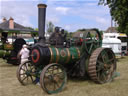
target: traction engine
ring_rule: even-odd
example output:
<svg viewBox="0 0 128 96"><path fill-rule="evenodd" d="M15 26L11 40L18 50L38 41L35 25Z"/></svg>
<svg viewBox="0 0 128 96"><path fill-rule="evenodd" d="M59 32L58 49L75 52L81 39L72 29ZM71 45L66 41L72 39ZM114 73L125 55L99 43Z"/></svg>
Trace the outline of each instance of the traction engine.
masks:
<svg viewBox="0 0 128 96"><path fill-rule="evenodd" d="M81 39L76 41L66 40L66 34L64 34L64 30L60 30L57 26L55 29L55 32L51 35L47 43L46 44L45 35L45 19L46 9L47 5L43 4L39 4L38 7L38 21L39 31L38 30L39 37L39 41L33 47L32 45L30 56L30 60L26 62L23 64L19 65L17 72L17 77L19 81L22 85L25 85L30 83L34 83L39 79L41 87L43 88L43 90L50 94L60 92L65 86L67 81L67 77L82 78L88 79L86 78L88 78L97 83L103 84L104 83L109 82L113 80L114 74L116 71L116 61L115 56L112 50L108 48L101 48L102 40L102 38L100 32L96 29L88 29L84 32L82 37Z"/></svg>

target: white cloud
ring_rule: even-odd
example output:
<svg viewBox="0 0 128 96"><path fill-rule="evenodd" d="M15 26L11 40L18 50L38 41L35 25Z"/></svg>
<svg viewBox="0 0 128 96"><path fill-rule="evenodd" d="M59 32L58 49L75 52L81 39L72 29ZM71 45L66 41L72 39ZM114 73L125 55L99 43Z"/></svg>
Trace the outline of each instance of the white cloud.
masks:
<svg viewBox="0 0 128 96"><path fill-rule="evenodd" d="M76 30L86 28L87 29L92 28L96 28L92 25L88 24L80 24L76 23L74 24L69 24L64 26L64 29L68 30L70 32L75 32Z"/></svg>
<svg viewBox="0 0 128 96"><path fill-rule="evenodd" d="M51 17L53 21L55 17L55 22L57 19L57 23L56 21L55 25L58 25L65 28L66 29L70 31L74 31L80 28L95 28L93 27L97 28L102 29L104 30L108 28L106 27L109 27L110 23L109 21L110 17L109 10L107 6L106 7L104 6L98 6L98 2L99 0L69 0L67 1L67 0L48 0L47 5L48 3L48 8L47 13L48 11L48 17ZM67 17L68 18L68 15L69 16L74 16L75 16L75 17L74 21L73 20L73 18L71 21L68 19L64 19ZM84 21L79 21L79 18L81 18L81 20L84 19L82 20ZM77 2L79 1L86 1L84 2ZM64 23L63 22L63 21L68 21ZM70 21L77 23L75 24ZM74 1L72 2L68 2L69 1ZM90 1L94 1L95 2L90 2ZM66 17L63 17L65 16L66 14ZM51 1L55 1L53 2ZM57 3L56 1L57 1L58 1ZM61 1L60 3L59 1ZM64 1L63 3L62 1ZM53 19L52 17L53 15ZM77 16L78 18L76 18ZM69 24L68 22L69 20ZM72 17L69 17L70 18Z"/></svg>
<svg viewBox="0 0 128 96"><path fill-rule="evenodd" d="M69 30L71 30L71 26L70 25L66 25L64 28L64 29Z"/></svg>
<svg viewBox="0 0 128 96"><path fill-rule="evenodd" d="M97 3L86 3L88 4L84 4L80 6L73 8L72 7L69 14L72 16L78 16L78 18L83 18L83 22L82 22L81 23L80 25L83 26L85 24L86 24L86 26L82 28L87 28L87 27L91 28L89 27L95 28L93 27L98 28L103 30L108 29L106 28L110 26L110 16L109 9L106 5L105 7L103 6L98 6ZM83 25L81 25L82 23L83 23L84 24Z"/></svg>
<svg viewBox="0 0 128 96"><path fill-rule="evenodd" d="M37 10L35 9L38 9L34 7L37 7L33 5L29 2L16 2L10 1L12 2L1 2L1 15L0 13L1 20L4 16L5 17L8 19L11 17L14 18L14 21L22 25L27 26L33 27L35 26L31 24L30 21L31 16L37 16L36 13L37 15Z"/></svg>
<svg viewBox="0 0 128 96"><path fill-rule="evenodd" d="M53 24L59 23L60 20L58 20L60 19L55 16L48 16L47 18L47 22L51 21Z"/></svg>
<svg viewBox="0 0 128 96"><path fill-rule="evenodd" d="M99 4L93 3L89 3L86 5L90 6L94 6Z"/></svg>
<svg viewBox="0 0 128 96"><path fill-rule="evenodd" d="M56 7L56 11L60 12L61 14L66 15L69 10L69 8L65 7Z"/></svg>
<svg viewBox="0 0 128 96"><path fill-rule="evenodd" d="M96 17L96 21L99 23L103 24L107 24L107 20L104 18L100 17Z"/></svg>

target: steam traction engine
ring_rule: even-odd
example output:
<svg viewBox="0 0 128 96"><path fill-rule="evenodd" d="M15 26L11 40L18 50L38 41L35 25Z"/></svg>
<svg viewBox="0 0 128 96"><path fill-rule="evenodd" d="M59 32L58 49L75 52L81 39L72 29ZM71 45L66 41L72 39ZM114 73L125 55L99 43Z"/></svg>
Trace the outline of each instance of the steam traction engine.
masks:
<svg viewBox="0 0 128 96"><path fill-rule="evenodd" d="M20 64L19 63L20 61L18 57L17 59L17 56L22 47L23 44L26 44L26 41L22 38L16 38L17 39L13 42L12 43L11 45L8 41L7 43L8 39L7 41L8 37L8 33L10 32L5 32L1 31L0 33L1 35L0 40L1 38L0 45L0 58L2 58L8 61L6 62L14 65ZM12 42L13 40L14 38L12 38Z"/></svg>
<svg viewBox="0 0 128 96"><path fill-rule="evenodd" d="M39 42L34 45L31 50L30 59L30 60L20 65L17 71L17 77L21 84L25 85L27 84L36 82L39 79L41 87L48 93L50 94L60 92L64 87L67 81L67 76L73 77L88 78L89 78L95 82L100 84L112 81L114 74L116 70L116 65L115 56L111 49L105 48L100 48L102 43L102 39L101 35L98 30L94 29L86 30L81 39L74 42L73 42L66 40L65 36L61 34L65 31L63 29L61 33L57 27L56 30L52 35L48 43L45 42L45 36L44 38L45 30L45 17L46 9L47 5L43 4L39 4L38 6L39 16Z"/></svg>

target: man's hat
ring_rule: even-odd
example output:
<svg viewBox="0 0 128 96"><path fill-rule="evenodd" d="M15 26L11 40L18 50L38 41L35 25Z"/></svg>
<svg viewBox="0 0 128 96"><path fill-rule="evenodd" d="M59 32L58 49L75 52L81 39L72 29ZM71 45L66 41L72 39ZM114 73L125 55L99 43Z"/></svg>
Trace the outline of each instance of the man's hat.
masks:
<svg viewBox="0 0 128 96"><path fill-rule="evenodd" d="M25 44L24 43L23 48L27 48L27 45Z"/></svg>

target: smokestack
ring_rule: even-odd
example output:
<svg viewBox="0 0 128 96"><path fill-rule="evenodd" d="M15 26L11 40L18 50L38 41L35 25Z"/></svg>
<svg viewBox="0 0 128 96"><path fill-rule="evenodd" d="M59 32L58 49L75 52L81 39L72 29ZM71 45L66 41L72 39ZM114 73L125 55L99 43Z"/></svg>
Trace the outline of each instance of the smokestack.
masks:
<svg viewBox="0 0 128 96"><path fill-rule="evenodd" d="M39 38L39 43L45 44L45 23L46 13L46 9L47 5L45 4L38 4L38 26L39 32L38 30Z"/></svg>

